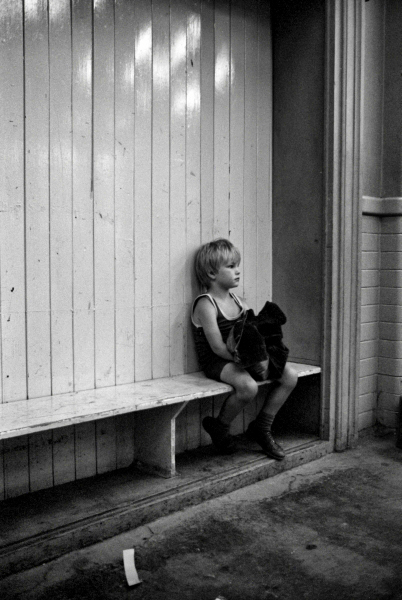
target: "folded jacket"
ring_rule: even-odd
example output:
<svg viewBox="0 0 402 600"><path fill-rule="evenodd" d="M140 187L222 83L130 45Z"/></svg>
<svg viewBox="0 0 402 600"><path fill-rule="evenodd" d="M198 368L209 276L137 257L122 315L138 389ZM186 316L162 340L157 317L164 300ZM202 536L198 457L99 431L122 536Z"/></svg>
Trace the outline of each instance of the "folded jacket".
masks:
<svg viewBox="0 0 402 600"><path fill-rule="evenodd" d="M282 331L282 327L286 322L286 316L277 304L267 301L262 309L256 318L258 331L264 337L266 348L270 361L270 373L272 377L277 378L281 377L289 355L289 350L282 341L283 336Z"/></svg>
<svg viewBox="0 0 402 600"><path fill-rule="evenodd" d="M281 377L288 358L289 351L282 341L282 324L286 323L286 317L282 311L275 303L267 301L257 317L251 309L246 312L243 318L236 322L229 335L227 342L227 346L234 358L234 362L246 368L250 367L269 358L270 364L270 376L276 379Z"/></svg>
<svg viewBox="0 0 402 600"><path fill-rule="evenodd" d="M227 347L233 355L235 363L239 364L245 368L249 367L268 358L264 337L259 332L255 324L255 317L252 310L248 310L245 314L243 318L238 320L232 328L227 339Z"/></svg>

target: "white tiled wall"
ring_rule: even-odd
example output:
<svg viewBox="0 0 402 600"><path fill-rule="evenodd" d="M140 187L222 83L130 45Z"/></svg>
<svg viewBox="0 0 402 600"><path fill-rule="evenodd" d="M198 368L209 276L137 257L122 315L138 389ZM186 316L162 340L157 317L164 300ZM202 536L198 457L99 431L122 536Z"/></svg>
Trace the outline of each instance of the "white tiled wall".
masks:
<svg viewBox="0 0 402 600"><path fill-rule="evenodd" d="M371 426L375 423L376 413L378 381L379 320L380 308L380 246L381 224L379 217L363 216L362 249L362 296L361 319L361 341L360 386L358 428L361 430Z"/></svg>
<svg viewBox="0 0 402 600"><path fill-rule="evenodd" d="M363 216L362 259L362 300L359 417L359 430L372 426L378 420L381 424L391 427L396 427L399 399L402 392L402 217L396 216L383 217Z"/></svg>
<svg viewBox="0 0 402 600"><path fill-rule="evenodd" d="M390 216L381 218L381 240L380 245L381 257L380 286L380 312L379 331L378 374L379 408L378 417L381 423L387 426L395 427L399 402L399 398L402 394L402 216Z"/></svg>

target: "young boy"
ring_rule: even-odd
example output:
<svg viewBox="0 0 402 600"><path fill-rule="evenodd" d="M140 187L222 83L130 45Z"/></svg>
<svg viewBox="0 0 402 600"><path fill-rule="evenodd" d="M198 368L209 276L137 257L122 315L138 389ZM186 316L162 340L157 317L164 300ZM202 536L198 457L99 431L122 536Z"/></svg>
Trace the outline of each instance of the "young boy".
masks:
<svg viewBox="0 0 402 600"><path fill-rule="evenodd" d="M232 355L226 347L226 342L230 331L237 320L241 318L248 309L247 304L230 290L239 286L240 278L240 253L228 239L218 239L202 246L197 253L195 261L195 272L201 288L207 291L195 299L192 309L192 326L199 363L201 368L207 377L230 384L234 389L225 401L217 418L209 417L204 418L202 423L218 450L225 453L234 452L234 441L229 432L231 423L244 406L256 397L258 389L257 383L246 369L235 363ZM259 444L267 455L277 460L282 460L285 456L283 449L272 437L271 426L275 416L296 385L298 376L292 368L286 365L281 377L270 390L262 408L256 419L250 423L246 433L249 438ZM259 367L259 379L272 379L269 370L269 360Z"/></svg>

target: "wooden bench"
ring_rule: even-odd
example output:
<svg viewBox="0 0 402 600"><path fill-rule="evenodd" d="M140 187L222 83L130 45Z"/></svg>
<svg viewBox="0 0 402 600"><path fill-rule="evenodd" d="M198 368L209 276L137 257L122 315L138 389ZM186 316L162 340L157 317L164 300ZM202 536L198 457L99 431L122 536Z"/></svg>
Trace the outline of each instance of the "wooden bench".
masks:
<svg viewBox="0 0 402 600"><path fill-rule="evenodd" d="M136 414L134 429L136 463L139 467L166 477L175 476L175 419L190 401L227 393L233 389L229 385L206 378L202 372L190 374L137 382L130 384L84 391L0 404L0 439L5 439L105 418L135 412ZM295 363L290 363L297 371L300 378L322 372L319 367ZM262 382L258 385L263 385L270 382Z"/></svg>

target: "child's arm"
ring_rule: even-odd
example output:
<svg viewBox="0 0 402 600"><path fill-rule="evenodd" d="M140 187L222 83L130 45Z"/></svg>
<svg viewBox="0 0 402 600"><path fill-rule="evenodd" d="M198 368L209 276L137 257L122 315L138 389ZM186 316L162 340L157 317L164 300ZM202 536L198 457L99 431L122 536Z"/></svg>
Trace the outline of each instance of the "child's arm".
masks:
<svg viewBox="0 0 402 600"><path fill-rule="evenodd" d="M195 309L196 317L203 329L208 342L210 345L214 353L227 360L233 361L233 357L223 341L222 336L217 323L216 312L215 308L208 298L204 297L199 300Z"/></svg>

